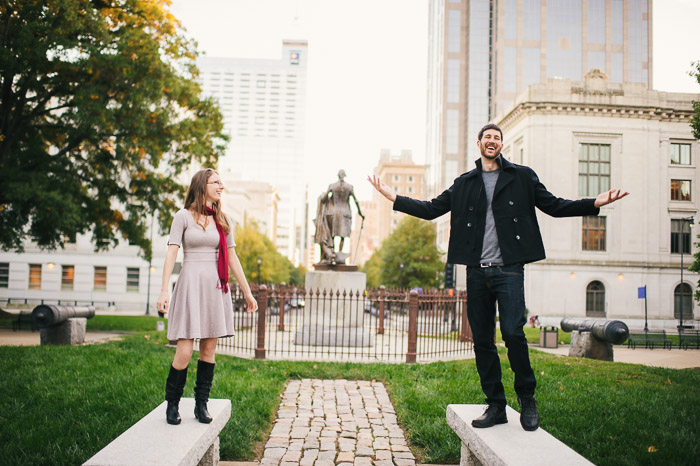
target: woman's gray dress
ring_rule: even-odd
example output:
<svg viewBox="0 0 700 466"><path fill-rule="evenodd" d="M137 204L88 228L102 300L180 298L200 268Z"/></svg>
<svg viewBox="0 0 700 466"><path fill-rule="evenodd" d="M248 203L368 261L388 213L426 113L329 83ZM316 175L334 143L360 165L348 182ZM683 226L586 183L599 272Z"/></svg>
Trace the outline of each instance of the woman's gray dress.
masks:
<svg viewBox="0 0 700 466"><path fill-rule="evenodd" d="M184 262L173 292L168 314L168 329L167 336L169 340L223 337L234 335L232 298L230 291L225 293L217 287L219 278L217 268L219 235L212 217L206 230L196 223L188 210L182 209L176 213L172 223L168 245L173 244L183 247L184 255ZM232 231L227 236L227 245L230 249L235 246ZM235 253L231 250L229 254Z"/></svg>

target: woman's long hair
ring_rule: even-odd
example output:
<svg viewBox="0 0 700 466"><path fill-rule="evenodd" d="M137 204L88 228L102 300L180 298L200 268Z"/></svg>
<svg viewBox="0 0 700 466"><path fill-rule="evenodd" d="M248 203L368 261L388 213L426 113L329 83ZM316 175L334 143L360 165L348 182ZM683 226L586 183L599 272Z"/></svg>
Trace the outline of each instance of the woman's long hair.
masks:
<svg viewBox="0 0 700 466"><path fill-rule="evenodd" d="M201 216L206 215L205 211L206 203L206 191L208 180L212 174L217 173L214 169L208 168L199 171L193 176L187 192L185 204L185 209L194 212L196 222L199 222ZM230 226L227 217L223 212L221 208L220 202L213 202L212 207L216 212L216 222L222 226L227 235L230 231Z"/></svg>

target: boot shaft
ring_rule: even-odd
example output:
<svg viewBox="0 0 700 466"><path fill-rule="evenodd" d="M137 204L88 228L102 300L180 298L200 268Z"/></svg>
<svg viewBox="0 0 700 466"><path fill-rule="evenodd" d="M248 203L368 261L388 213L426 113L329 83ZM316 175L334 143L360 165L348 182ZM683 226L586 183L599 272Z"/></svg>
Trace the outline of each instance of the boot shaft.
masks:
<svg viewBox="0 0 700 466"><path fill-rule="evenodd" d="M175 369L171 364L168 376L166 380L165 395L165 400L172 402L178 402L182 396L186 382L188 369L187 367L181 370Z"/></svg>
<svg viewBox="0 0 700 466"><path fill-rule="evenodd" d="M197 377L194 392L195 390L195 399L206 402L208 400L214 374L215 363L209 363L198 359L197 372Z"/></svg>

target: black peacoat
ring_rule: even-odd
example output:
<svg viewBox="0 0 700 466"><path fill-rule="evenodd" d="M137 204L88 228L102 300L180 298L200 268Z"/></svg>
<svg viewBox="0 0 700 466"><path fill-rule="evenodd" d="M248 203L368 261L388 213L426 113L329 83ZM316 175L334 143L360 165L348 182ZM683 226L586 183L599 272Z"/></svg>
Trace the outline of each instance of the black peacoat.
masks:
<svg viewBox="0 0 700 466"><path fill-rule="evenodd" d="M492 206L500 250L505 265L534 262L545 258L545 251L534 207L553 217L563 217L597 215L601 209L594 206L594 199L568 200L556 197L545 188L531 168L511 163L501 156L497 158L501 171L494 192ZM481 174L482 168L481 159L477 159L476 168L457 178L451 187L430 201L421 201L398 194L392 209L423 219L431 220L451 211L451 227L447 262L455 264L464 264L468 266L479 266L481 257L487 207L487 200Z"/></svg>

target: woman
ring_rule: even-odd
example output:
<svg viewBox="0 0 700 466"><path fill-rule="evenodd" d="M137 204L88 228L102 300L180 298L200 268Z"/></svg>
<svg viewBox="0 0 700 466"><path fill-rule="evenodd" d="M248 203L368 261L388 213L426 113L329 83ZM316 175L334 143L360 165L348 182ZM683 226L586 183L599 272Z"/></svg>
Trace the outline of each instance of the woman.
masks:
<svg viewBox="0 0 700 466"><path fill-rule="evenodd" d="M229 267L243 291L249 312L257 311L257 303L252 294L234 247L232 224L220 207L223 186L218 173L212 169L203 169L194 175L187 193L184 209L177 212L172 223L164 267L161 294L157 302L157 309L164 313L170 311L167 339L177 341L176 351L166 383L165 397L167 402L166 419L169 424L180 424L179 403L186 381L188 366L192 355L194 338L200 339L200 356L197 366L197 378L195 388L195 416L202 424L213 421L206 408L214 373L217 338L234 335L232 300L228 282L228 271ZM184 262L170 302L168 291L168 286L180 245L184 246Z"/></svg>

